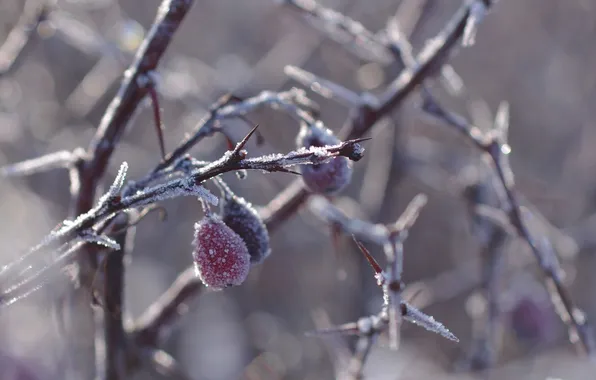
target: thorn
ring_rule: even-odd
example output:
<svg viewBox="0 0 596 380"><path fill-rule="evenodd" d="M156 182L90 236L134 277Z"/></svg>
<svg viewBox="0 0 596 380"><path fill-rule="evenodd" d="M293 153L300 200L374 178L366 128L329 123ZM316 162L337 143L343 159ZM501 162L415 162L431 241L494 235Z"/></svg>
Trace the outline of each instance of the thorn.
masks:
<svg viewBox="0 0 596 380"><path fill-rule="evenodd" d="M249 132L236 146L232 152L232 156L238 157L240 152L244 147L250 138L255 132L259 126L259 124L256 124Z"/></svg>
<svg viewBox="0 0 596 380"><path fill-rule="evenodd" d="M264 141L265 143L265 138L261 132L259 131L261 130L257 130L255 133L256 139L256 145L259 146L263 145ZM244 115L238 115L237 117L239 118L247 124L250 125L251 125L255 124Z"/></svg>
<svg viewBox="0 0 596 380"><path fill-rule="evenodd" d="M284 168L283 172L296 175L298 176L302 176L302 173L296 171L292 171L294 170Z"/></svg>
<svg viewBox="0 0 596 380"><path fill-rule="evenodd" d="M156 130L159 144L160 152L162 157L162 161L165 161L166 156L164 139L163 136L163 125L161 120L161 116L158 97L157 92L154 85L152 84L146 87L152 101L152 105Z"/></svg>
<svg viewBox="0 0 596 380"><path fill-rule="evenodd" d="M361 137L363 138L358 138L350 140L347 140L346 143L358 143L370 140L372 140L372 137Z"/></svg>
<svg viewBox="0 0 596 380"><path fill-rule="evenodd" d="M375 272L376 275L380 275L383 271L381 267L376 260L370 253L366 247L360 242L358 241L354 235L352 235L352 237L354 241L369 263Z"/></svg>
<svg viewBox="0 0 596 380"><path fill-rule="evenodd" d="M232 140L226 133L222 133L224 136L226 140L227 146L227 150L233 150L235 146L234 142Z"/></svg>

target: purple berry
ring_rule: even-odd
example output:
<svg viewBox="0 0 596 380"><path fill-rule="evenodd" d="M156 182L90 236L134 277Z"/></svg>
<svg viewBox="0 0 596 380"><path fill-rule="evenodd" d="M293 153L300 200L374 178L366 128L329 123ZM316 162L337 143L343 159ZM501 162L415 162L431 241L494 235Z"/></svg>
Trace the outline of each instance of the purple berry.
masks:
<svg viewBox="0 0 596 380"><path fill-rule="evenodd" d="M352 175L352 164L350 160L345 157L336 157L325 163L310 165L301 165L300 169L304 183L312 192L330 195L337 193L344 189L350 182ZM331 131L318 124L312 125L303 124L300 132L297 138L297 143L298 147L309 148L313 146L318 147L329 145L336 145L340 143L339 139L333 135Z"/></svg>
<svg viewBox="0 0 596 380"><path fill-rule="evenodd" d="M196 272L205 286L220 289L231 286L242 284L248 275L250 267L250 256L246 245L240 236L229 227L216 215L211 214L195 224L195 234L193 255Z"/></svg>
<svg viewBox="0 0 596 380"><path fill-rule="evenodd" d="M530 298L520 298L510 312L510 321L512 329L519 338L527 342L532 342L536 343L549 340L553 328L552 317L553 312L548 305L543 302L538 302Z"/></svg>
<svg viewBox="0 0 596 380"><path fill-rule="evenodd" d="M258 213L251 204L243 198L236 195L222 182L219 183L224 193L222 211L222 218L224 223L240 236L246 245L250 256L250 262L253 264L258 264L268 257L271 252L269 241L269 235L266 227Z"/></svg>

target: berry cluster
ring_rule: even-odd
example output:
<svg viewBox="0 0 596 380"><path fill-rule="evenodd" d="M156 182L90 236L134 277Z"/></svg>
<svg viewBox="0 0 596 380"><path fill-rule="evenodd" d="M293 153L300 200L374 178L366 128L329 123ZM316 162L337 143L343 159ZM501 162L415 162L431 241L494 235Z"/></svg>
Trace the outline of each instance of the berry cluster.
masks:
<svg viewBox="0 0 596 380"><path fill-rule="evenodd" d="M193 258L197 274L205 286L215 289L222 289L226 287L242 284L248 275L251 265L260 263L270 254L269 237L266 227L255 209L245 199L234 194L222 181L218 180L217 183L223 194L221 217L207 210L207 215L199 222L195 223Z"/></svg>

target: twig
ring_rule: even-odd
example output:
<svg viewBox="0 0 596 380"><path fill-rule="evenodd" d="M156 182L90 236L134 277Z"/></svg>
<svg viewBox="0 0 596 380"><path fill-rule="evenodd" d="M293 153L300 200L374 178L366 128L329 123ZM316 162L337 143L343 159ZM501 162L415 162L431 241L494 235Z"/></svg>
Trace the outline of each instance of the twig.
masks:
<svg viewBox="0 0 596 380"><path fill-rule="evenodd" d="M480 254L482 265L482 282L480 286L486 301L486 311L479 317L481 324L473 330L472 350L465 364L475 370L482 370L492 367L496 362L499 353L502 327L500 297L501 292L500 281L503 277L504 249L509 236L506 230L499 225L477 213L477 207L484 205L490 205L494 199L494 191L488 175L475 179L463 189L463 196L468 205L472 227L481 241L482 247Z"/></svg>
<svg viewBox="0 0 596 380"><path fill-rule="evenodd" d="M150 30L136 53L134 61L125 73L118 92L108 107L84 156L84 160L78 167L78 191L73 200L72 215L83 215L92 208L98 186L104 175L113 151L128 124L147 92L140 78L155 69L179 26L193 3L193 0L163 0ZM95 329L93 322L94 316L90 305L91 297L88 289L82 287L67 295L65 312L72 314L69 319L77 322L67 332L71 349L70 364L75 370L73 377L82 378L94 378L93 368ZM90 252L83 252L77 258L79 281L83 284L88 283L96 268L96 264Z"/></svg>
<svg viewBox="0 0 596 380"><path fill-rule="evenodd" d="M39 157L2 167L0 167L0 175L8 177L15 176L24 176L47 171L54 169L67 168L72 168L77 161L79 160L82 153L81 151L69 152L71 151L58 151Z"/></svg>
<svg viewBox="0 0 596 380"><path fill-rule="evenodd" d="M200 121L192 132L169 154L165 158L152 172L156 174L172 165L203 139L212 135L217 132L223 132L218 123L223 120L230 118L242 117L260 107L266 106L281 109L298 120L313 123L315 121L311 115L303 110L299 105L311 101L307 99L304 91L296 88L293 88L287 91L280 92L264 91L253 97L244 100L238 99L231 95L228 95L221 98L211 106L209 114Z"/></svg>
<svg viewBox="0 0 596 380"><path fill-rule="evenodd" d="M449 56L463 35L469 14L469 7L466 3L458 11L443 30L418 55L417 60L418 64L413 67L405 69L389 86L378 102L365 102L352 110L339 135L340 139L362 137L384 116L390 113L427 78L433 75ZM309 194L300 181L296 180L261 210L263 218L268 228L272 230L280 226L282 222L294 214L308 198Z"/></svg>
<svg viewBox="0 0 596 380"><path fill-rule="evenodd" d="M123 164L120 171L108 192L101 197L96 206L87 212L79 215L74 221L66 221L40 243L14 261L0 269L0 276L7 278L12 275L21 275L30 269L26 259L42 250L50 250L64 246L65 252L25 280L0 294L1 304L12 303L15 298L20 297L19 287L30 284L49 270L62 264L73 256L77 251L69 248L72 242L77 239L109 246L111 241L96 227L100 224L108 222L120 212L130 209L181 196L197 196L217 205L217 199L202 186L203 182L226 172L244 170L258 170L272 172L290 172L288 166L322 163L338 156L343 156L356 161L362 157L364 150L356 139L332 146L304 148L284 155L276 154L254 158L246 158L246 152L242 149L255 128L232 151L228 151L222 158L196 169L181 178L173 179L161 184L139 190L128 195L123 192L127 163ZM92 275L82 283L89 283Z"/></svg>
<svg viewBox="0 0 596 380"><path fill-rule="evenodd" d="M103 369L105 373L105 379L114 380L121 380L126 378L126 359L127 338L124 329L123 321L124 303L124 276L125 270L124 261L125 257L132 249L132 243L131 230L127 229L129 219L127 213L121 213L114 223L112 229L117 232L115 240L120 246L119 250L106 253L104 259L106 265L103 269L104 285L102 297L104 333L105 358L103 358ZM98 370L102 370L101 366Z"/></svg>
<svg viewBox="0 0 596 380"><path fill-rule="evenodd" d="M310 22L312 26L320 30L327 36L338 43L346 47L363 60L373 60L385 64L391 63L391 57L388 53L383 45L378 40L374 34L369 31L360 23L332 9L322 6L313 0L284 0L283 3L305 15Z"/></svg>
<svg viewBox="0 0 596 380"><path fill-rule="evenodd" d="M16 25L9 34L6 40L0 47L0 78L9 74L16 69L20 60L28 49L37 39L37 29L39 25L47 19L53 5L53 1L41 1L36 0L32 1L30 0L25 3L23 14Z"/></svg>
<svg viewBox="0 0 596 380"><path fill-rule="evenodd" d="M167 290L150 306L146 310L135 322L133 327L129 332L131 338L137 345L142 346L157 347L161 338L164 338L164 334L173 323L189 309L183 305L191 299L197 296L202 291L203 286L200 280L196 275L194 266L190 266L181 273Z"/></svg>
<svg viewBox="0 0 596 380"><path fill-rule="evenodd" d="M592 329L588 323L584 313L574 305L570 292L563 283L563 274L548 237L542 236L543 244L538 244L537 237L531 231L528 223L532 214L528 211L524 213L515 186L514 178L506 156L511 150L507 142L507 123L502 124L500 129L495 129L487 133L482 133L479 128L471 124L461 116L447 111L440 106L428 91L425 96L424 110L453 128L462 135L489 158L501 186L503 208L511 224L516 230L519 236L527 242L544 275L547 288L555 305L560 317L568 325L570 340L585 352L590 355L596 351L596 342L594 341Z"/></svg>

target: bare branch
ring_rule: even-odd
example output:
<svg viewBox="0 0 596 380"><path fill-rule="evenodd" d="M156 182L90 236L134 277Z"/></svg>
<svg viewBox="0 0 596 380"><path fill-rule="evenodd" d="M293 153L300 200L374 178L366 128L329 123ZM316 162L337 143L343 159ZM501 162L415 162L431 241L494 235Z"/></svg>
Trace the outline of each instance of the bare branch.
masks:
<svg viewBox="0 0 596 380"><path fill-rule="evenodd" d="M532 231L532 227L538 225L532 222L532 213L521 205L515 186L514 178L506 156L512 151L506 140L508 122L501 120L498 124L500 129L483 134L478 127L474 126L461 116L447 111L427 91L424 109L448 125L453 127L482 152L490 158L492 164L504 195L502 201L504 210L507 214L510 223L516 230L518 235L525 240L532 251L545 277L545 282L555 306L560 305L556 308L562 321L568 324L570 340L578 344L585 353L592 354L596 351L596 343L594 339L592 329L582 311L573 304L570 292L562 282L562 271L552 245L547 235L541 232Z"/></svg>
<svg viewBox="0 0 596 380"><path fill-rule="evenodd" d="M175 321L189 309L182 306L202 292L203 286L195 272L195 268L191 265L180 274L167 291L162 294L135 322L133 327L130 331L131 338L137 345L142 346L156 347L161 339Z"/></svg>
<svg viewBox="0 0 596 380"><path fill-rule="evenodd" d="M67 151L58 151L39 157L17 163L4 166L0 168L0 175L7 177L21 176L25 176L56 169L67 169L72 167L76 161L80 159L80 155L78 151L73 152Z"/></svg>
<svg viewBox="0 0 596 380"><path fill-rule="evenodd" d="M6 40L0 47L0 78L10 73L18 66L20 59L28 49L37 39L37 27L46 20L53 7L54 0L45 1L29 0L25 4L24 11L19 21L9 34Z"/></svg>

